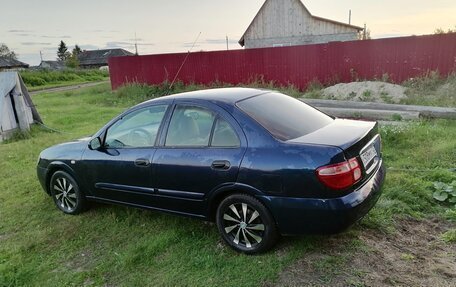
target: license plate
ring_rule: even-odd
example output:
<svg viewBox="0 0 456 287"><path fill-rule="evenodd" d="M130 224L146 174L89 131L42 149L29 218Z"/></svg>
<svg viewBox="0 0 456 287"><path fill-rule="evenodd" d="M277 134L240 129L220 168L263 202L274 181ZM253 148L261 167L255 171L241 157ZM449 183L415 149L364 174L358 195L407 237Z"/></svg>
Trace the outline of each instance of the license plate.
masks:
<svg viewBox="0 0 456 287"><path fill-rule="evenodd" d="M377 153L374 147L375 146L371 146L364 152L360 155L364 166L365 168L369 164L371 160L377 156Z"/></svg>

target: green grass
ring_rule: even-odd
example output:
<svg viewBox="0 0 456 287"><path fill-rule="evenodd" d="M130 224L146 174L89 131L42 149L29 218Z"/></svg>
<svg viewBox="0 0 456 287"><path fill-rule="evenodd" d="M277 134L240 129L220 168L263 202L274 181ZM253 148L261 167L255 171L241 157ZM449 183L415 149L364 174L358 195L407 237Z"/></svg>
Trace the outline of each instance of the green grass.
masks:
<svg viewBox="0 0 456 287"><path fill-rule="evenodd" d="M397 83L407 88L405 92L407 98L400 100L400 104L448 107L456 107L456 73L453 73L448 76L443 76L434 71L418 77L412 78L402 83ZM302 93L296 89L291 89L287 94L297 97L313 98L317 99L321 98L325 98L323 91L325 87L314 80L308 87L307 90ZM373 92L371 91L365 91L361 96L360 101L375 101L372 96ZM379 97L386 103L394 103L392 96L384 92L382 92ZM386 73L382 78L376 79L377 81L390 82L390 79ZM357 94L353 92L348 97L348 99L353 99ZM286 91L286 87L280 89ZM253 85L263 84L260 82Z"/></svg>
<svg viewBox="0 0 456 287"><path fill-rule="evenodd" d="M406 93L408 98L402 101L405 104L420 105L456 107L456 72L446 77L441 76L438 72L431 72L426 75L414 78L404 82L402 85L408 88Z"/></svg>
<svg viewBox="0 0 456 287"><path fill-rule="evenodd" d="M452 229L450 230L449 230L442 235L442 239L447 242L456 243L456 229Z"/></svg>
<svg viewBox="0 0 456 287"><path fill-rule="evenodd" d="M217 88L235 87L237 86L218 82L215 82L210 85L194 84L188 84L186 85L181 82L175 82L171 88L170 83L166 82L161 84L150 86L151 85L135 84L131 84L120 87L116 92L114 97L103 99L103 104L112 105L130 105L150 99L167 95L192 91L199 90ZM246 84L242 84L236 85L241 87L267 89L280 91L295 98L301 97L302 95L298 88L292 85L288 86L278 86L273 82L266 82L259 80ZM317 84L312 84L312 89L318 90L320 86Z"/></svg>
<svg viewBox="0 0 456 287"><path fill-rule="evenodd" d="M35 126L27 136L18 136L13 140L0 144L0 286L101 286L176 286L256 286L276 280L282 270L309 252L319 252L324 250L324 236L311 236L286 238L271 252L257 256L247 256L234 252L223 244L214 225L191 219L124 207L95 204L90 211L78 216L65 216L54 207L50 198L42 191L35 174L35 165L39 152L48 146L92 134L113 117L131 105L143 100L167 94L167 87L126 87L112 94L108 84L69 92L36 95L33 99L46 125L63 133L51 132ZM371 227L388 231L394 230L394 220L401 216L412 216L418 218L439 217L450 222L456 221L456 211L432 199L432 181L450 182L456 178L455 173L448 169L455 168L456 150L456 121L443 121L424 121L398 127L382 128L385 161L389 169L383 195L377 205L365 219L343 235L353 239L353 244L339 247L350 251L363 250L363 244L356 241L356 235ZM328 258L314 264L319 268L330 269L345 264L345 259ZM199 86L184 86L177 84L172 92L195 89ZM454 232L443 236L448 242L454 240ZM328 273L328 283L332 277L337 274Z"/></svg>
<svg viewBox="0 0 456 287"><path fill-rule="evenodd" d="M84 83L101 81L109 79L109 74L107 71L93 70L82 70L69 69L61 71L41 70L29 70L21 71L20 73L26 85L30 91L39 90L43 89Z"/></svg>

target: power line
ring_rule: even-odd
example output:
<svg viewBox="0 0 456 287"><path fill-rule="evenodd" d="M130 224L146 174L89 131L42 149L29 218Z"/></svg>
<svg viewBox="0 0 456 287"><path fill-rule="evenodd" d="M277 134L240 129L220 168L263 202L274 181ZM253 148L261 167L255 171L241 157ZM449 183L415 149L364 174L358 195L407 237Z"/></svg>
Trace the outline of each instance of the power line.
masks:
<svg viewBox="0 0 456 287"><path fill-rule="evenodd" d="M185 64L189 56L195 45L201 34L201 32L200 31L197 37L193 43L192 47L191 48L188 52L182 63L175 76L168 89L168 93L169 93L175 82L181 70Z"/></svg>

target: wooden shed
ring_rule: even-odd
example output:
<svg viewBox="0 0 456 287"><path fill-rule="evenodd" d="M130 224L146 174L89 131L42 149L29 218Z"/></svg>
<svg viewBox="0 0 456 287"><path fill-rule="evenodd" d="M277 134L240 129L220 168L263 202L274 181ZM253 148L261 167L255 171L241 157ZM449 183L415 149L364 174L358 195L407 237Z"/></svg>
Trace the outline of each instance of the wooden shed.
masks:
<svg viewBox="0 0 456 287"><path fill-rule="evenodd" d="M20 75L16 72L10 72L0 72L0 142L11 137L16 130L25 131L29 130L32 123L42 123L41 117L36 109Z"/></svg>
<svg viewBox="0 0 456 287"><path fill-rule="evenodd" d="M363 28L345 23L339 22L321 17L313 16L300 0L266 0L238 43L246 48L254 48L275 47L301 45L324 43L335 41L347 41L356 40L359 32L363 30Z"/></svg>
<svg viewBox="0 0 456 287"><path fill-rule="evenodd" d="M79 63L81 68L98 68L108 66L108 60L110 57L127 56L133 56L134 54L128 51L123 49L118 48L116 49L92 50L85 50L81 52L78 56Z"/></svg>
<svg viewBox="0 0 456 287"><path fill-rule="evenodd" d="M30 66L27 64L12 58L8 57L0 57L0 71L16 70L20 70L28 68Z"/></svg>

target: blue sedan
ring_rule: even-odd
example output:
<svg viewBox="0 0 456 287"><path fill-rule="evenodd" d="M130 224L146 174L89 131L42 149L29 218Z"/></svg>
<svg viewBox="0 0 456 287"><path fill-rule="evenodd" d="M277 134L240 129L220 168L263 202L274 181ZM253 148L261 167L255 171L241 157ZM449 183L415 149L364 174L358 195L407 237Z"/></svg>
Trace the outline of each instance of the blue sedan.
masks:
<svg viewBox="0 0 456 287"><path fill-rule="evenodd" d="M57 207L65 213L75 215L87 209L89 201L96 201L162 211L216 222L220 235L228 245L238 251L251 254L266 251L274 245L280 235L294 235L312 233L332 233L342 231L364 216L373 206L379 197L385 174L381 154L381 141L376 122L335 119L302 102L277 92L257 89L230 88L198 91L157 98L131 108L112 120L91 137L50 147L40 154L37 169L38 178L43 188L52 198Z"/></svg>

